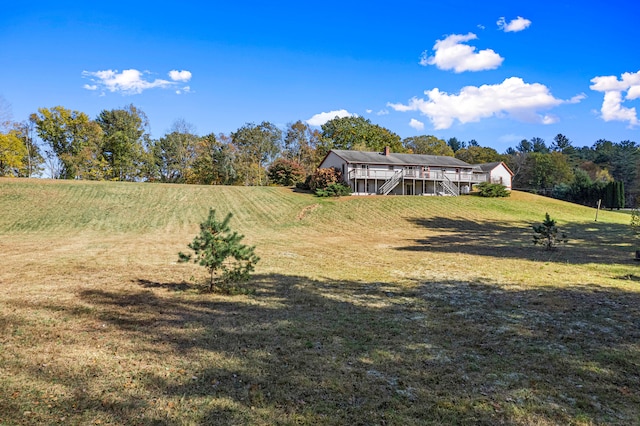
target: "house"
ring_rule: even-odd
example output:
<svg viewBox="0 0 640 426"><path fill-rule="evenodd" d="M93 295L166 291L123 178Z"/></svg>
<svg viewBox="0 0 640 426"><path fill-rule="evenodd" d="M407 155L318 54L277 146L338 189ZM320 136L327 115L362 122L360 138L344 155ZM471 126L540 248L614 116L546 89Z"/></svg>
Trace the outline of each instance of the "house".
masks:
<svg viewBox="0 0 640 426"><path fill-rule="evenodd" d="M489 182L501 184L509 190L513 189L512 188L512 179L514 174L504 162L493 162L491 163L480 164L476 166L478 166L482 173L487 174Z"/></svg>
<svg viewBox="0 0 640 426"><path fill-rule="evenodd" d="M369 152L345 150L331 150L322 161L319 168L334 168L341 172L344 180L351 188L354 195L388 195L458 195L470 192L473 184L501 179L500 183L511 189L511 176L513 175L503 163L490 167L486 171L479 165L472 165L453 157L429 155L391 153L389 147L385 147L384 152Z"/></svg>

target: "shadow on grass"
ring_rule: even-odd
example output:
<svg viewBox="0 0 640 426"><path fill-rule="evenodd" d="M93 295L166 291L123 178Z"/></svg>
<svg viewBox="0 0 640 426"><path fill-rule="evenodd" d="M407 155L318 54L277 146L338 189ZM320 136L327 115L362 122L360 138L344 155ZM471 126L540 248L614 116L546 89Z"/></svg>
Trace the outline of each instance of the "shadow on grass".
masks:
<svg viewBox="0 0 640 426"><path fill-rule="evenodd" d="M134 281L134 282L145 288L161 288L166 289L172 291L186 291L192 287L186 282L175 283L171 282L164 282L166 283L161 282L153 281L145 279L138 279Z"/></svg>
<svg viewBox="0 0 640 426"><path fill-rule="evenodd" d="M414 239L411 244L397 249L404 251L420 251L429 252L460 253L501 258L512 258L538 260L564 262L574 264L597 263L633 263L632 249L620 245L626 241L633 242L628 226L618 224L592 223L567 224L558 228L568 234L569 244L563 245L556 251L546 251L542 247L533 245L533 232L531 223L520 223L516 224L493 221L476 222L464 219L441 217L427 219L417 218L407 219L408 221L437 234Z"/></svg>
<svg viewBox="0 0 640 426"><path fill-rule="evenodd" d="M615 277L616 279L630 281L636 282L640 282L640 276L633 274L626 274L628 275L624 275Z"/></svg>
<svg viewBox="0 0 640 426"><path fill-rule="evenodd" d="M67 406L69 419L82 412L102 413L116 423L143 424L549 424L589 423L632 424L640 417L640 294L592 285L560 289L508 289L491 282L415 282L410 285L340 281L316 281L297 276L263 275L254 277L257 291L253 297L228 297L170 292L172 285L146 286L145 278L128 291L86 290L79 294L81 302L95 307L91 312L73 311L77 322L97 321L114 330L120 342L115 374L135 382L135 388L94 390L95 384L64 369L44 376L35 365L29 370L35 379L65 384L77 390ZM176 405L170 413L152 407L159 401ZM143 360L146 368L128 371L136 360ZM104 372L97 369L93 375L97 381ZM0 404L1 409L16 410L14 406ZM179 364L167 365L178 356Z"/></svg>

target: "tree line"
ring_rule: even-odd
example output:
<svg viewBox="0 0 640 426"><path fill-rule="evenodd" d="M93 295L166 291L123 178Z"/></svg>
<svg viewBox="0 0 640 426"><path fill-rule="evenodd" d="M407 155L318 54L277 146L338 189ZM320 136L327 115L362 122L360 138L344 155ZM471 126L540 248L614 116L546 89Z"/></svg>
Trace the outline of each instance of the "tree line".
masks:
<svg viewBox="0 0 640 426"><path fill-rule="evenodd" d="M177 120L161 138L155 140L150 136L148 119L142 110L131 104L120 108L102 111L93 119L83 112L70 110L61 106L39 109L22 123L0 118L0 175L26 177L42 175L60 179L78 179L236 185L296 184L311 175L330 149L381 151L388 145L393 152L451 156L472 164L504 161L514 173L513 187L587 205L594 205L600 199L610 208L633 206L640 191L638 143L628 140L615 143L601 138L590 146L576 147L568 137L559 134L549 143L539 137L523 140L500 155L494 148L481 146L476 140L461 141L454 137L445 141L432 135L413 136L402 139L397 134L362 117L337 117L323 124L319 130L301 121L292 122L282 129L269 122L247 123L230 134L197 135L193 126L184 120Z"/></svg>

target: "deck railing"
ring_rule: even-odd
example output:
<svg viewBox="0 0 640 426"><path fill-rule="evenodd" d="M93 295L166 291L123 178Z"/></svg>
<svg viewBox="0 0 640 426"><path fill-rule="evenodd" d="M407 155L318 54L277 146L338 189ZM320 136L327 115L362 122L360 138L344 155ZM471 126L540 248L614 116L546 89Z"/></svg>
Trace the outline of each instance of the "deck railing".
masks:
<svg viewBox="0 0 640 426"><path fill-rule="evenodd" d="M462 171L460 172L453 172L438 170L433 170L425 171L417 169L403 169L403 177L406 179L412 179L434 181L440 181L449 180L453 182L458 182L477 183L484 182L489 180L489 175ZM401 169L392 170L362 169L358 168L350 171L348 176L349 180L356 179L372 179L387 180L391 179Z"/></svg>

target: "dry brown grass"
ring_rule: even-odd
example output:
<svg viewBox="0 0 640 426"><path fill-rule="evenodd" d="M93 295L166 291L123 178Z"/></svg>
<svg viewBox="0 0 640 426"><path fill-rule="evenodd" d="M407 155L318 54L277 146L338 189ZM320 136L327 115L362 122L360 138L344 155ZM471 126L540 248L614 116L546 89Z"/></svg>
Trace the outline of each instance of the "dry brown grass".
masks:
<svg viewBox="0 0 640 426"><path fill-rule="evenodd" d="M627 232L628 215L602 211L599 222L593 222L593 210L519 193L504 201L473 198L366 197L324 200L278 188L242 188L12 181L0 180L0 424L567 424L632 424L640 422L640 279ZM192 239L209 206L235 214L232 224L260 254L253 295L228 296L205 294L193 283L205 274L194 265L176 264L177 254ZM570 245L553 254L532 247L530 223L541 220L547 210L570 233Z"/></svg>

